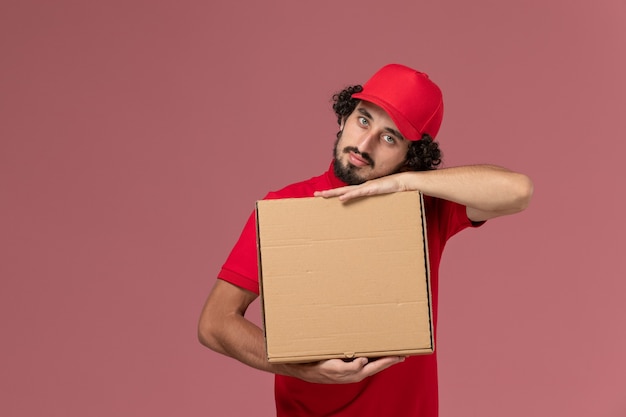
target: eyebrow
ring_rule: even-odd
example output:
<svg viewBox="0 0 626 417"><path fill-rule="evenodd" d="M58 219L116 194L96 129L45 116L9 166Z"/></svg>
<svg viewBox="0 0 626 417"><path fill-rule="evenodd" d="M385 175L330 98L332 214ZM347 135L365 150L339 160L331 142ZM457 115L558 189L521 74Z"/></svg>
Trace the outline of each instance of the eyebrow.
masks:
<svg viewBox="0 0 626 417"><path fill-rule="evenodd" d="M389 127L385 127L384 130L396 136L400 139L402 140L406 140L402 134L398 131ZM364 116L372 120L374 120L374 119L370 113L364 108L361 107L356 110Z"/></svg>

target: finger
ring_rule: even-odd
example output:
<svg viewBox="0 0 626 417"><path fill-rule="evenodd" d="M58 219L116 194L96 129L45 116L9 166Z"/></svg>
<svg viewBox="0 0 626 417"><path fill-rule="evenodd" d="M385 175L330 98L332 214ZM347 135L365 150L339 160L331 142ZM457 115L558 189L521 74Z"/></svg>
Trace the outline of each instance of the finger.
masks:
<svg viewBox="0 0 626 417"><path fill-rule="evenodd" d="M330 189L332 190L315 191L314 194L315 197L322 197L326 198L335 196L336 193L338 189Z"/></svg>
<svg viewBox="0 0 626 417"><path fill-rule="evenodd" d="M403 357L397 357L383 357L371 362L364 366L363 371L369 376L373 375L396 364L403 362L406 359Z"/></svg>
<svg viewBox="0 0 626 417"><path fill-rule="evenodd" d="M348 186L344 187L340 187L338 188L314 192L314 196L327 198L340 196L348 191L354 187Z"/></svg>
<svg viewBox="0 0 626 417"><path fill-rule="evenodd" d="M347 374L356 373L362 370L368 363L368 359L364 357L359 357L349 361L345 361L341 359L331 359L326 361L325 367L332 369L339 374Z"/></svg>
<svg viewBox="0 0 626 417"><path fill-rule="evenodd" d="M339 200L343 202L357 198L366 197L382 193L378 188L371 184L364 184L348 190L347 190L339 196Z"/></svg>
<svg viewBox="0 0 626 417"><path fill-rule="evenodd" d="M366 189L352 189L354 190L347 191L344 193L338 196L338 199L343 202L357 198L366 196L369 194Z"/></svg>

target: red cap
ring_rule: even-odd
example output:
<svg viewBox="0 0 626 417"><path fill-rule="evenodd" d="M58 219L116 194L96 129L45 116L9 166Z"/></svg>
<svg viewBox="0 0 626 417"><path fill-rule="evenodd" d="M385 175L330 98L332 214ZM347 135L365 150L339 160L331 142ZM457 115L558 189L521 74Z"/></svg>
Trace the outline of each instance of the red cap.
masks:
<svg viewBox="0 0 626 417"><path fill-rule="evenodd" d="M428 134L434 139L439 130L443 115L443 104L442 93L438 86L429 79L428 75L399 64L389 64L380 69L363 86L363 92L355 93L351 97L374 103L384 109L389 115L405 138L412 141L420 140L424 133Z"/></svg>

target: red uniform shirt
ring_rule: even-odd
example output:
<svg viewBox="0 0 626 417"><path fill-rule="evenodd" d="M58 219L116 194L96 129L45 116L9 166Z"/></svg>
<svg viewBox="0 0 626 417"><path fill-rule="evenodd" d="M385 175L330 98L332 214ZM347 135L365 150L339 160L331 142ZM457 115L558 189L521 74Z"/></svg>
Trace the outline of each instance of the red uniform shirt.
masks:
<svg viewBox="0 0 626 417"><path fill-rule="evenodd" d="M275 375L275 392L277 417L335 416L350 417L374 417L389 416L434 417L438 415L437 360L435 354L409 357L404 361L358 383L331 385L310 383L291 377ZM465 206L440 199L424 196L428 241L435 336L436 332L438 296L438 273L441 255L447 240L461 230L472 225L466 214ZM259 293L255 219L253 213L246 224L240 237L218 275L222 279L252 292ZM268 194L265 199L312 197L314 192L346 185L335 177L331 166L328 171L321 175Z"/></svg>

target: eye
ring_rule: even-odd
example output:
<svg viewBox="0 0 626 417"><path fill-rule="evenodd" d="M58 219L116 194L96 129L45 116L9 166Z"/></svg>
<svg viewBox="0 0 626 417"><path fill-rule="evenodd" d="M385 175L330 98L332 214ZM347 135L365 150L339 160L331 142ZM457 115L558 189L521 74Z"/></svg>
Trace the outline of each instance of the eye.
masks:
<svg viewBox="0 0 626 417"><path fill-rule="evenodd" d="M364 117L358 117L358 120L359 124L363 126L367 126L369 124L368 120Z"/></svg>
<svg viewBox="0 0 626 417"><path fill-rule="evenodd" d="M387 135L383 135L383 137L382 137L385 142L389 144L394 144L396 141L394 137Z"/></svg>

